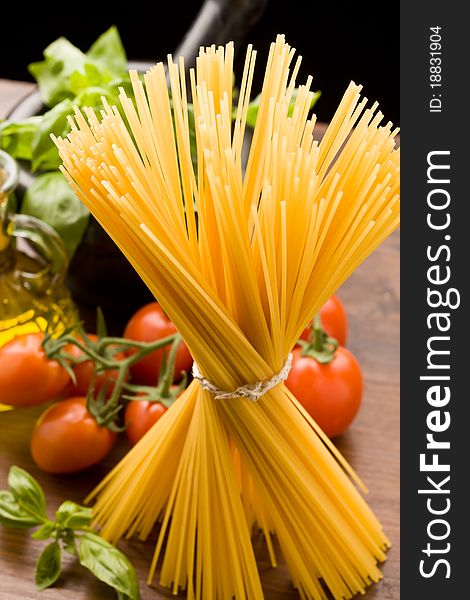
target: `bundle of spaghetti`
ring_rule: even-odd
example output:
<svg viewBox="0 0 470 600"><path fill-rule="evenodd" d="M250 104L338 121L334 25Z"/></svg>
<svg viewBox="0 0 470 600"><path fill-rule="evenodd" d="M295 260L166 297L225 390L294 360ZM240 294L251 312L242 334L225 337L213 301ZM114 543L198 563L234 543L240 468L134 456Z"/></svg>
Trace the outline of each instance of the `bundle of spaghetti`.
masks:
<svg viewBox="0 0 470 600"><path fill-rule="evenodd" d="M297 89L293 112L289 111L301 59L292 66L294 51L280 35L270 49L257 118L246 168L242 163L242 149L256 53L249 46L236 107L232 107L233 46L202 48L190 76L198 158L196 172L191 160L188 104L184 64L168 58L169 91L163 64L156 65L141 80L131 72L135 103L121 90L120 109L106 105L99 119L92 110L76 111L68 138L55 140L64 163L63 170L75 191L120 247L184 337L202 374L93 492L95 522L104 537L114 542L125 535L147 538L159 520L160 527L149 575L150 583L158 570L161 585L186 590L189 599L263 599L251 538L254 523L264 531L273 566L277 562L271 538L274 533L299 596L309 599L350 598L381 577L377 562L384 560L388 539L358 489L364 487L350 466L281 382L253 401L238 392L222 399L206 388L230 392L248 384L268 381L282 370L290 351L309 319L365 258L399 225L399 156L391 123L381 125L383 115L360 98L361 87L351 83L321 143L313 140L315 117L309 117L311 78Z"/></svg>

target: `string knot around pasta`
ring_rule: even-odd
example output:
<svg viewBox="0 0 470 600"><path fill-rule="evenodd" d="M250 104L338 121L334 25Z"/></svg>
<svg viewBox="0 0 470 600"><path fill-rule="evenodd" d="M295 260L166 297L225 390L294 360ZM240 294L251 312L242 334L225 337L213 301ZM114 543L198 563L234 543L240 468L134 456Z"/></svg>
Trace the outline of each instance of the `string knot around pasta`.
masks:
<svg viewBox="0 0 470 600"><path fill-rule="evenodd" d="M255 402L270 390L280 383L286 380L292 367L293 354L289 353L283 366L279 372L266 381L261 381L251 384L247 384L240 386L233 391L227 391L218 387L203 376L196 362L193 363L192 372L193 377L199 381L202 388L214 394L215 399L229 399L241 397L248 398L250 401Z"/></svg>

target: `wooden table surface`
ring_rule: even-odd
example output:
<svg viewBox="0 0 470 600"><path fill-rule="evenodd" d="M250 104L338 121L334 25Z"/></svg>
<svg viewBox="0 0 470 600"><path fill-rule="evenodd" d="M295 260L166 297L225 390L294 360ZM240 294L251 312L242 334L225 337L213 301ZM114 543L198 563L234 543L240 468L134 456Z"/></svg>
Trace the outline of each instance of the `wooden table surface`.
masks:
<svg viewBox="0 0 470 600"><path fill-rule="evenodd" d="M380 519L393 545L383 566L384 579L367 591L366 600L399 600L399 285L399 233L396 232L359 268L339 292L349 315L349 347L362 364L365 380L365 391L360 414L349 430L337 440L337 445L360 475L370 490L368 500ZM115 597L114 593L66 558L64 571L56 587L39 593L34 588L34 565L42 547L43 542L32 542L27 531L0 528L0 600L107 600ZM104 463L77 476L58 477L45 474L36 468L29 453L29 437L36 418L40 412L40 408L0 413L0 489L6 489L6 477L9 467L14 464L26 469L37 478L45 490L51 515L62 500L71 499L79 502L127 449L124 442ZM287 569L283 566L271 569L261 543L259 549L259 563L266 600L293 600L299 598L290 585ZM173 597L168 591L149 588L144 583L153 547L152 542L129 541L120 545L136 567L140 578L143 600L154 600ZM30 84L0 81L0 119L31 89Z"/></svg>

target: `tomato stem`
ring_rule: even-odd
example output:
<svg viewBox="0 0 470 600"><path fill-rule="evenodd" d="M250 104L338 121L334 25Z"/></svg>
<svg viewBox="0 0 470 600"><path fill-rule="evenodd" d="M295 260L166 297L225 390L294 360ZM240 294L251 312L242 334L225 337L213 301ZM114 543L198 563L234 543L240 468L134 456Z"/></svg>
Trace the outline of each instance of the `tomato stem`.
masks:
<svg viewBox="0 0 470 600"><path fill-rule="evenodd" d="M87 409L100 426L116 431L125 429L117 425L116 421L122 408L121 398L131 367L146 356L171 344L167 363L165 355L157 388L153 388L153 394L161 401L172 403L181 389L175 390L171 389L177 350L182 341L181 336L177 333L152 342L144 342L121 338L104 336L95 341L89 338L80 323L73 328L69 327L56 339L47 334L42 344L44 351L48 358L58 361L68 372L72 381L76 381L73 367L92 360L94 367L94 372L87 393ZM96 395L96 379L99 374L110 370L119 371L115 381L105 383ZM106 335L106 326L102 314L98 310L97 321L97 331ZM73 345L82 353L78 356L74 356L66 349ZM135 350L124 358L116 358L116 354ZM182 383L185 387L187 380L184 376ZM111 385L112 389L111 396L107 398Z"/></svg>
<svg viewBox="0 0 470 600"><path fill-rule="evenodd" d="M335 338L328 336L321 323L320 313L317 313L314 318L311 331L308 342L301 339L298 340L298 343L301 347L301 356L310 356L322 364L327 364L332 361L339 344Z"/></svg>
<svg viewBox="0 0 470 600"><path fill-rule="evenodd" d="M168 397L169 395L170 388L173 382L174 377L175 359L176 361L177 352L181 344L182 340L182 335L176 334L175 338L172 344L170 351L168 355L168 360L166 360L166 355L164 351L164 360L162 363L164 366L163 374L159 383L161 386L161 395L164 397Z"/></svg>
<svg viewBox="0 0 470 600"><path fill-rule="evenodd" d="M187 382L187 375L184 371L182 379L178 386L173 386L174 370L177 353L179 347L182 342L182 338L180 334L175 334L173 342L167 360L166 353L163 354L161 364L159 378L156 386L146 386L127 384L124 385L125 389L134 393L134 396L127 395L123 395L123 399L152 402L159 402L168 408L172 405L181 392L186 388Z"/></svg>
<svg viewBox="0 0 470 600"><path fill-rule="evenodd" d="M88 342L82 343L78 337L67 335L62 336L56 340L46 337L43 343L43 347L46 354L50 359L59 360L59 358L66 358L73 366L87 361L91 359L97 364L101 365L106 369L115 369L120 367L118 366L127 360L130 366L131 366L149 354L170 344L174 341L177 334L174 334L153 342L139 342L116 337L108 337L100 339L98 342L92 342L88 337ZM111 355L135 348L139 350L127 358L118 360L104 356L111 350ZM81 350L82 355L78 357L74 357L64 350L67 346L73 345ZM86 334L82 337L86 338Z"/></svg>
<svg viewBox="0 0 470 600"><path fill-rule="evenodd" d="M126 429L117 425L116 420L122 408L120 401L122 390L128 374L129 368L125 359L120 365L118 371L118 377L113 385L113 389L111 395L108 400L106 397L109 390L109 382L104 384L98 393L97 397L95 396L94 381L91 382L87 397L87 409L101 427L105 427L117 432ZM95 372L94 380L97 378Z"/></svg>

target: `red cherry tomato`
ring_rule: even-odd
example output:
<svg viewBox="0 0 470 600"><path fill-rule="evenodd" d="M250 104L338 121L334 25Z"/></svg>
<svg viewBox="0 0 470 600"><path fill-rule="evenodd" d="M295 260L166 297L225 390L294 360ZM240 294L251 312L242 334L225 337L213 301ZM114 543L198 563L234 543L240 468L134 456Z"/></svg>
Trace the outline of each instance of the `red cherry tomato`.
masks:
<svg viewBox="0 0 470 600"><path fill-rule="evenodd" d="M362 399L363 379L361 369L357 360L350 351L340 346L336 350L333 359L328 364L321 364L315 358L308 356L302 356L300 347L293 350L293 361L292 368L286 381L286 385L326 434L330 437L335 437L343 433L353 420L357 413Z"/></svg>
<svg viewBox="0 0 470 600"><path fill-rule="evenodd" d="M76 379L76 384L72 380L63 392L63 397L80 396L86 396L89 388L90 382L94 374L95 369L93 361L89 360L74 366L73 369ZM111 396L114 387L113 382L115 382L118 376L118 371L114 369L104 371L96 377L95 384L95 397L106 383L108 387L106 394L107 399ZM75 358L79 358L84 353L76 346L72 344L65 350ZM125 353L116 353L113 358L116 360L121 360L125 358ZM99 338L94 334L86 334L92 342L96 342Z"/></svg>
<svg viewBox="0 0 470 600"><path fill-rule="evenodd" d="M172 321L168 318L157 302L153 302L143 307L136 312L125 327L124 338L145 342L155 341L176 333L176 328ZM150 354L131 367L132 379L139 384L152 386L156 385L160 369L163 353L169 351L170 344L167 349L160 349ZM177 352L174 371L175 375L175 380L179 379L182 371L187 371L191 368L193 360L186 345L182 342Z"/></svg>
<svg viewBox="0 0 470 600"><path fill-rule="evenodd" d="M320 320L323 328L329 336L336 339L341 346L345 346L347 338L348 325L346 312L344 306L339 298L334 295L326 302L320 310ZM311 324L301 333L301 339L308 341L311 330Z"/></svg>
<svg viewBox="0 0 470 600"><path fill-rule="evenodd" d="M132 445L135 445L160 418L167 410L166 406L159 402L140 400L132 400L127 405L125 411L125 417L126 433L128 438ZM145 397L145 394L137 394L141 397Z"/></svg>
<svg viewBox="0 0 470 600"><path fill-rule="evenodd" d="M96 464L108 454L116 440L117 434L109 429L99 426L86 407L86 400L82 397L74 397L52 405L41 415L34 428L31 440L31 452L34 460L38 466L46 472L58 474L77 472Z"/></svg>
<svg viewBox="0 0 470 600"><path fill-rule="evenodd" d="M64 389L70 379L68 373L57 361L48 359L41 345L44 339L44 333L31 333L15 337L0 348L0 402L17 407L38 405L54 398Z"/></svg>

